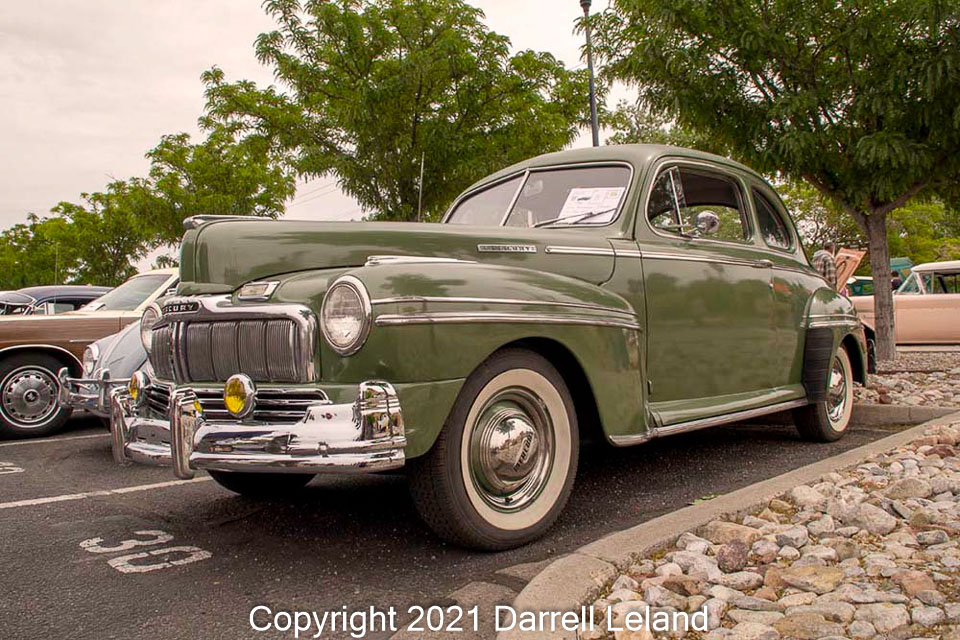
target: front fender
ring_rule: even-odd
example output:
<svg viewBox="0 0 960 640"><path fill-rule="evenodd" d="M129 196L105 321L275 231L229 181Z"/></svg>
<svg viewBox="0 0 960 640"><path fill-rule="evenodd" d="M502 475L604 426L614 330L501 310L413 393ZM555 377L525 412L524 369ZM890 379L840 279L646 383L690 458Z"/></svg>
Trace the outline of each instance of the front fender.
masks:
<svg viewBox="0 0 960 640"><path fill-rule="evenodd" d="M370 294L373 312L373 326L364 346L352 356L340 357L323 343L320 354L324 382L349 383L381 378L397 385L404 403L402 388L409 384L437 383L438 393L427 401L430 409L403 405L412 434L408 454L414 456L427 450L440 430L457 395L450 392L449 381L462 381L493 353L506 345L518 343L556 346L571 357L569 368L579 367L579 371L560 371L568 382L585 380L597 407L602 428L609 435L632 432L643 422L637 316L624 298L592 284L561 275L516 267L462 262L369 265L344 271L362 281ZM584 389L570 389L575 395Z"/></svg>

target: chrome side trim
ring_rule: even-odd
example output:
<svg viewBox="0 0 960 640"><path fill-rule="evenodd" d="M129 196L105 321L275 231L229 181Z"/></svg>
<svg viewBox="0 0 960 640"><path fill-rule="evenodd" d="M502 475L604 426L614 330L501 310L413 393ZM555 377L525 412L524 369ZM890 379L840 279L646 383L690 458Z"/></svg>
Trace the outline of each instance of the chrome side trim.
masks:
<svg viewBox="0 0 960 640"><path fill-rule="evenodd" d="M808 322L807 328L840 327L844 327L859 326L860 324L859 319L847 319L845 320L817 321Z"/></svg>
<svg viewBox="0 0 960 640"><path fill-rule="evenodd" d="M545 253L549 254L570 255L614 256L616 255L613 249L593 247L561 246L552 245L545 248Z"/></svg>
<svg viewBox="0 0 960 640"><path fill-rule="evenodd" d="M615 249L615 257L636 258L642 258L645 254L639 250L623 249Z"/></svg>
<svg viewBox="0 0 960 640"><path fill-rule="evenodd" d="M400 264L435 263L459 263L474 264L474 261L451 258L427 256L384 255L373 255L368 257L364 266L395 265Z"/></svg>
<svg viewBox="0 0 960 640"><path fill-rule="evenodd" d="M835 314L812 314L806 317L811 320L831 320L835 319L852 320L859 320L859 317L852 314L839 313Z"/></svg>
<svg viewBox="0 0 960 640"><path fill-rule="evenodd" d="M537 253L537 249L536 245L518 244L478 244L477 247L478 252L485 253L528 253L533 254Z"/></svg>
<svg viewBox="0 0 960 640"><path fill-rule="evenodd" d="M635 316L634 311L586 303L579 303L556 301L530 300L503 298L466 297L411 296L399 296L372 300L371 305L410 303L452 303L475 304L512 304L530 306L546 306L568 308L587 309L600 312L624 315L631 317Z"/></svg>
<svg viewBox="0 0 960 640"><path fill-rule="evenodd" d="M568 316L491 312L436 312L434 313L399 314L387 314L377 317L374 323L378 326L393 326L427 324L462 324L485 323L547 324L563 324L606 327L640 330L640 325L636 322L624 319L591 317L587 316Z"/></svg>
<svg viewBox="0 0 960 640"><path fill-rule="evenodd" d="M649 251L644 251L641 257L653 259L711 263L733 265L731 266L766 267L767 265L761 265L762 260L756 260L725 258L699 255L683 254Z"/></svg>
<svg viewBox="0 0 960 640"><path fill-rule="evenodd" d="M623 436L610 436L610 441L616 446L621 447L630 446L643 443L653 439L697 430L744 420L804 406L808 404L807 399L799 399L753 409L680 423L663 427L655 427L642 434Z"/></svg>

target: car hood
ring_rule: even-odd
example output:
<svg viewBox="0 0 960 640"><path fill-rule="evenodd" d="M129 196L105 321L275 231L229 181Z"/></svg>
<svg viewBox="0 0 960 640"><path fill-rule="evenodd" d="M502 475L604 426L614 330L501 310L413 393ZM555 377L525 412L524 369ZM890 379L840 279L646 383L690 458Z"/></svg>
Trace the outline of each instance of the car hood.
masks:
<svg viewBox="0 0 960 640"><path fill-rule="evenodd" d="M581 230L566 228L529 229L414 223L354 223L250 220L215 222L187 232L183 242L181 260L181 292L187 294L226 293L245 283L300 271L362 266L371 256L390 255L442 257L472 261L504 264L552 272L599 284L610 278L614 264L613 247L600 228Z"/></svg>

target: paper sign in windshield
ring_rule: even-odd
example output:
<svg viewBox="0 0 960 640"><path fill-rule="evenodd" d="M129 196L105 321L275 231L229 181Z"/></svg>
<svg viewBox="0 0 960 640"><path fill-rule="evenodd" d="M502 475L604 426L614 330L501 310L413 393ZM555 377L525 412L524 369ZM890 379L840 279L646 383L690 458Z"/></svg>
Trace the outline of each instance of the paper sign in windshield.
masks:
<svg viewBox="0 0 960 640"><path fill-rule="evenodd" d="M603 223L611 221L616 213L621 198L626 187L596 187L594 188L575 188L571 189L558 217L564 219L569 217L571 223L581 219L585 222L596 223Z"/></svg>

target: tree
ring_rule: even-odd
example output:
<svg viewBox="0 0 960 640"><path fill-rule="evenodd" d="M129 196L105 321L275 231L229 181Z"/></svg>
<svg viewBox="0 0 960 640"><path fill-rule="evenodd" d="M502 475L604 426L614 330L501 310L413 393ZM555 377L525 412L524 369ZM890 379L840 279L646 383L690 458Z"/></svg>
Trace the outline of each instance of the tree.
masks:
<svg viewBox="0 0 960 640"><path fill-rule="evenodd" d="M884 361L895 357L887 232L887 216L913 198L952 189L960 174L960 59L957 0L726 0L722 2L659 0L615 0L610 10L596 17L597 51L607 62L606 75L638 85L641 103L697 130L706 131L759 171L807 181L856 221L867 237L873 265L877 320L877 356Z"/></svg>
<svg viewBox="0 0 960 640"><path fill-rule="evenodd" d="M223 71L215 67L203 75L207 88L206 126L226 125L273 142L302 177L336 176L340 186L378 219L417 220L421 185L425 217L434 217L464 188L487 173L533 155L562 148L576 137L579 123L586 122L587 81L586 72L568 70L550 54L526 51L510 56L508 38L489 31L483 24L481 11L457 0L266 0L264 8L278 23L277 30L259 35L255 48L261 62L272 67L279 86L262 89L247 81L228 83ZM420 184L421 160L426 164Z"/></svg>
<svg viewBox="0 0 960 640"><path fill-rule="evenodd" d="M285 202L295 194L295 179L292 172L270 148L270 142L259 136L239 137L230 127L210 126L206 140L198 144L191 144L189 134L183 133L163 136L159 144L145 155L151 161L148 179L131 179L128 183L130 209L138 215L153 235L151 246L177 246L183 234L183 220L195 215L246 215L275 218L283 214Z"/></svg>

